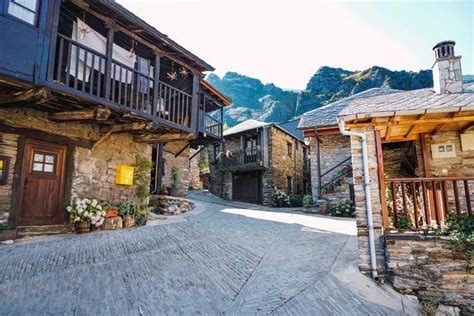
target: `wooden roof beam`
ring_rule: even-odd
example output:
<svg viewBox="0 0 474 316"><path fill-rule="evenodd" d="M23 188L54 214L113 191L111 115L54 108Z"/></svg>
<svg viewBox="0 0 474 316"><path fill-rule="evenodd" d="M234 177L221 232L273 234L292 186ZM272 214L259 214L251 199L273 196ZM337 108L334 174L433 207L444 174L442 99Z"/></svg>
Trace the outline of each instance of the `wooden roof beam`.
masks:
<svg viewBox="0 0 474 316"><path fill-rule="evenodd" d="M23 105L27 104L27 105L35 103L43 103L52 99L53 98L49 90L42 88L34 88L27 90L22 90L15 92L6 92L0 94L0 105L7 106L16 106Z"/></svg>
<svg viewBox="0 0 474 316"><path fill-rule="evenodd" d="M389 122L379 122L371 123L373 122L355 124L351 123L345 124L349 128L364 127L381 126L394 125L401 126L406 125L429 124L455 123L458 122L469 122L474 121L474 115L468 116L462 116L442 118L426 119L403 120L403 119L397 121Z"/></svg>
<svg viewBox="0 0 474 316"><path fill-rule="evenodd" d="M79 121L104 121L108 119L111 114L111 110L107 108L93 108L91 109L82 110L76 111L62 112L58 112L49 114L48 119L54 121L58 122Z"/></svg>
<svg viewBox="0 0 474 316"><path fill-rule="evenodd" d="M412 137L412 136L415 131L417 126L416 125L412 125L410 129L406 135L405 134L405 138L409 138Z"/></svg>
<svg viewBox="0 0 474 316"><path fill-rule="evenodd" d="M134 141L141 143L158 143L163 142L161 143L176 141L190 140L194 137L194 133L166 133L162 134L149 134L134 136Z"/></svg>
<svg viewBox="0 0 474 316"><path fill-rule="evenodd" d="M469 122L465 125L464 125L460 131L461 134L466 132L472 128L474 127L474 122Z"/></svg>

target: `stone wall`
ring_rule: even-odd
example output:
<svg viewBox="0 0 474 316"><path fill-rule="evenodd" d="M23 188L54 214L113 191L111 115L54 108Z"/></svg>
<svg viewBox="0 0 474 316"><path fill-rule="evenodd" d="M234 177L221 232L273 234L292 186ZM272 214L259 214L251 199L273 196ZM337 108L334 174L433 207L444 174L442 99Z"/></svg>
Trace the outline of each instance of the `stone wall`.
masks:
<svg viewBox="0 0 474 316"><path fill-rule="evenodd" d="M174 156L187 145L187 141L178 141L176 142L172 142L166 143L163 148L164 168L164 174L162 180L162 185L169 185L171 182L172 166L176 167L178 171L178 197L186 197L188 192L189 187L191 178L190 175L190 162L189 164L190 151L189 147L184 150L178 157Z"/></svg>
<svg viewBox="0 0 474 316"><path fill-rule="evenodd" d="M73 150L71 168L66 170L71 182L65 186L71 189L65 194L69 199L64 202L70 204L70 198L79 196L96 198L113 204L127 200L137 200L135 188L131 186L115 185L116 166L121 165L133 165L139 154L151 159L151 146L134 142L130 134L112 134L106 138L93 149L75 146L69 146L70 150ZM98 125L85 123L60 123L49 121L46 113L28 109L0 109L0 115L3 124L43 131L53 135L58 135L77 140L87 140L94 142L101 138L104 134L99 130ZM20 177L19 173L12 174L17 152L17 144L20 135L2 133L0 139L0 152L11 158L9 182L6 186L0 186L0 206L3 211L3 219L5 215L5 211L11 203L12 181L13 177ZM13 221L14 214L10 214L10 220Z"/></svg>
<svg viewBox="0 0 474 316"><path fill-rule="evenodd" d="M0 185L0 223L4 223L8 222L10 214L12 193L13 192L12 187L14 175L14 170L16 165L17 149L18 135L5 133L0 133L0 155L3 156L9 157L9 165L6 185Z"/></svg>
<svg viewBox="0 0 474 316"><path fill-rule="evenodd" d="M190 182L189 187L196 190L200 190L203 189L203 184L201 180L200 174L200 170L199 165L201 154L197 154L194 158L189 161L190 169ZM190 149L189 153L190 157L191 158L197 151L197 149Z"/></svg>
<svg viewBox="0 0 474 316"><path fill-rule="evenodd" d="M275 127L271 127L269 132L270 144L270 163L273 180L273 186L280 190L287 191L287 177L292 177L292 190L291 194L302 194L303 190L303 142L297 140L293 137ZM291 156L288 155L287 143L291 143L293 151Z"/></svg>
<svg viewBox="0 0 474 316"><path fill-rule="evenodd" d="M390 234L386 236L387 275L394 288L406 294L415 294L419 299L436 303L461 307L466 313L474 313L474 274L466 259L466 253L459 252L450 242L437 237L412 234Z"/></svg>
<svg viewBox="0 0 474 316"><path fill-rule="evenodd" d="M368 236L366 208L365 203L366 199L364 187L364 178L362 159L362 154L360 138L356 137L350 137L352 158L353 174L356 212L356 221L358 237L359 270L364 273L370 273L371 268ZM372 207L375 241L377 264L377 270L379 274L383 274L385 265L385 260L384 245L382 223L382 212L380 200L377 167L377 162L375 140L375 136L373 128L357 128L352 131L363 133L367 136L368 158L370 181L370 188Z"/></svg>

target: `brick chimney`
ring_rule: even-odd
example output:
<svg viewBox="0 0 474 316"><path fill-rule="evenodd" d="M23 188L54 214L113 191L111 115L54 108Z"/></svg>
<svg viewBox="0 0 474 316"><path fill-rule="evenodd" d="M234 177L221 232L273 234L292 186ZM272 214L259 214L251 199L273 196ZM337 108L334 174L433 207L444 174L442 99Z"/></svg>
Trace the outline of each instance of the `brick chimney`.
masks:
<svg viewBox="0 0 474 316"><path fill-rule="evenodd" d="M463 93L463 87L461 65L461 56L455 56L454 50L455 42L453 41L444 41L437 44L433 47L435 54L436 60L432 68L434 87L434 91L438 94Z"/></svg>

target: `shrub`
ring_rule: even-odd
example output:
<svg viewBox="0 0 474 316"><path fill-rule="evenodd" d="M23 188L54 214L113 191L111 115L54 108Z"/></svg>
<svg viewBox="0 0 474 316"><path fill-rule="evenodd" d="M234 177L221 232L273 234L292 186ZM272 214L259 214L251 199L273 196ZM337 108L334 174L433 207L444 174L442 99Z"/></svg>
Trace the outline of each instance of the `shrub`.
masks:
<svg viewBox="0 0 474 316"><path fill-rule="evenodd" d="M105 219L106 212L107 208L106 204L101 203L95 199L90 199L86 198L82 199L78 198L73 200L72 204L66 208L68 213L70 214L70 220L74 223L84 221L90 221L94 225L98 227L102 225Z"/></svg>
<svg viewBox="0 0 474 316"><path fill-rule="evenodd" d="M145 205L146 198L150 195L149 178L150 173L153 168L154 164L151 160L148 159L143 156L137 156L136 159L134 181L135 186L137 195Z"/></svg>
<svg viewBox="0 0 474 316"><path fill-rule="evenodd" d="M354 202L350 200L346 200L334 206L330 206L328 209L328 213L334 216L345 217L354 217L355 213L355 206Z"/></svg>
<svg viewBox="0 0 474 316"><path fill-rule="evenodd" d="M302 207L303 205L303 196L301 195L291 195L290 198L290 205L293 207Z"/></svg>
<svg viewBox="0 0 474 316"><path fill-rule="evenodd" d="M276 207L287 207L290 205L290 201L289 197L284 191L280 190L278 190L275 186L273 196L273 205Z"/></svg>
<svg viewBox="0 0 474 316"><path fill-rule="evenodd" d="M449 212L445 225L442 230L442 233L449 236L452 243L456 245L465 245L469 252L474 252L474 216L469 216L469 214L465 213L458 215L453 212Z"/></svg>
<svg viewBox="0 0 474 316"><path fill-rule="evenodd" d="M413 226L411 219L409 216L402 214L397 214L397 222L395 226L395 228L400 229L411 229Z"/></svg>
<svg viewBox="0 0 474 316"><path fill-rule="evenodd" d="M137 214L139 207L134 201L128 201L126 202L122 202L118 207L119 214L122 218L126 218L128 216L134 216Z"/></svg>
<svg viewBox="0 0 474 316"><path fill-rule="evenodd" d="M313 206L313 200L312 195L305 195L303 198L303 199L302 203L304 208L309 208Z"/></svg>

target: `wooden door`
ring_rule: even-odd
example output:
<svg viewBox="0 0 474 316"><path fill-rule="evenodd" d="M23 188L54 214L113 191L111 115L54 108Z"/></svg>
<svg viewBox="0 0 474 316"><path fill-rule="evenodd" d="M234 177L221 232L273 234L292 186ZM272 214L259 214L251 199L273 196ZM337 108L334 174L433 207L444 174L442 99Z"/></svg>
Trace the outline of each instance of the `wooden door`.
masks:
<svg viewBox="0 0 474 316"><path fill-rule="evenodd" d="M47 225L60 224L64 223L64 190L66 150L66 146L48 143L31 139L27 139L25 142L20 185L20 200L18 222L19 225Z"/></svg>
<svg viewBox="0 0 474 316"><path fill-rule="evenodd" d="M233 175L233 185L232 183L233 200L251 203L257 204L261 203L261 172L249 172L247 173L237 173Z"/></svg>

